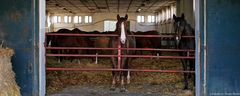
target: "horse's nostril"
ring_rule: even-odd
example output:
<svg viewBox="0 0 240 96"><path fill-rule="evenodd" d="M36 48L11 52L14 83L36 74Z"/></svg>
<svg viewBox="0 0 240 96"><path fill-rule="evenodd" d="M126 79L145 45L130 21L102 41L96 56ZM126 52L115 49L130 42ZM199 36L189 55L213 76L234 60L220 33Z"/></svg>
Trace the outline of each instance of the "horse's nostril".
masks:
<svg viewBox="0 0 240 96"><path fill-rule="evenodd" d="M125 40L121 40L121 43L124 44L125 44Z"/></svg>

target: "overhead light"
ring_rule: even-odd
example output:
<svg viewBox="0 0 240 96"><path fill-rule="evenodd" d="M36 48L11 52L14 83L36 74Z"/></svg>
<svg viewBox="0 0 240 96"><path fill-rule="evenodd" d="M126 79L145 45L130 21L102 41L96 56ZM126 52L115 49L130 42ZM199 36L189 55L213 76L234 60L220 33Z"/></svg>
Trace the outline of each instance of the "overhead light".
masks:
<svg viewBox="0 0 240 96"><path fill-rule="evenodd" d="M143 9L139 8L136 10L140 12L140 11Z"/></svg>

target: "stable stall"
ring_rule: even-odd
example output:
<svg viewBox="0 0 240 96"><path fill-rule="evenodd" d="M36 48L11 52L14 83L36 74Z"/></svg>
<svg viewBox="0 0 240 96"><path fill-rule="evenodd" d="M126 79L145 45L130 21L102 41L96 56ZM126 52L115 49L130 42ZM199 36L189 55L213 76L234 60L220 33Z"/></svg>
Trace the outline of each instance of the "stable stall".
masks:
<svg viewBox="0 0 240 96"><path fill-rule="evenodd" d="M83 65L79 64L77 65L71 64L65 65L58 64L53 58L52 66L48 64L53 55L47 58L50 47L46 47L45 37L47 36L45 33L56 31L63 28L71 30L75 28L85 31L101 31L113 31L117 18L117 13L123 18L128 13L129 26L129 30L133 32L154 30L162 34L156 37L166 38L160 43L165 48L173 48L167 50L151 48L149 49L142 48L141 50L174 51L174 39L166 39L173 37L174 30L172 25L173 21L170 16L174 13L179 17L183 13L187 21L195 30L195 39L196 43L195 50L195 86L193 90L196 96L221 95L239 95L239 72L238 68L239 48L239 26L238 28L240 12L235 10L240 8L240 2L236 0L45 0L2 0L0 3L0 40L4 41L3 48L8 47L13 49L15 54L12 57L12 68L15 73L16 83L19 87L22 96L40 96L49 95L48 90L49 82L51 75L55 81L52 81L52 84L64 86L68 84L77 85L83 85L76 88L78 92L92 92L93 96L97 92L103 92L104 95L109 94L104 92L108 92L111 85L111 71L114 71L111 67L111 62L108 58L106 61L98 59L98 64L91 63ZM173 67L180 65L179 61L168 60L163 57L165 53L158 56L154 54L150 65L145 62L152 59L143 52L143 57L149 57L142 59L136 59L130 69L117 69L117 71L132 71L132 82L128 88L129 92L124 94L132 95L143 95L142 93L134 94L140 91L152 95L164 95L164 92L170 92L165 94L170 95L174 93L182 93L183 79L176 79L176 77L182 77L182 71L176 71L176 69L182 70L182 67ZM85 56L94 57L99 57L108 55L110 54L95 54ZM68 71L62 71L55 69L58 67L69 67ZM170 66L166 67L163 63L159 64L159 62L170 62L175 66ZM90 87L83 84L94 84L99 88ZM88 47L91 50L107 49L108 48L97 47L92 49ZM167 89L164 89L170 84L175 86ZM72 82L64 81L67 79L77 80ZM112 95L124 93L119 92L115 93L113 91ZM150 86L142 86L143 82ZM153 17L155 17L155 22L151 22ZM50 72L54 72L49 76L46 75ZM178 72L172 73L160 73L162 72ZM167 68L174 68L175 71L171 70ZM146 83L150 78L152 81ZM155 88L157 90L146 90ZM140 71L150 71L148 72L138 72ZM52 35L61 35L59 34L49 34ZM97 85L106 85L106 87ZM171 88L176 90L172 92ZM103 41L109 40L105 38ZM178 56L176 53L172 55ZM93 90L85 90L91 88ZM184 93L192 93L191 92L183 92ZM152 71L157 72L152 74ZM80 78L77 77L81 74ZM14 88L18 91L17 87ZM179 82L176 86L176 82ZM76 64L78 63L76 59ZM166 69L169 71L164 71ZM55 87L50 87L54 89ZM154 36L149 37L153 38Z"/></svg>

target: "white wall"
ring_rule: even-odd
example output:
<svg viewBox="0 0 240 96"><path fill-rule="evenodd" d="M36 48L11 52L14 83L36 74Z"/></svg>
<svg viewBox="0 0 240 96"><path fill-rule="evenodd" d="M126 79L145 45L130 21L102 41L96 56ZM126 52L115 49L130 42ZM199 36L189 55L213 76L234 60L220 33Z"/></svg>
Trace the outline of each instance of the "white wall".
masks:
<svg viewBox="0 0 240 96"><path fill-rule="evenodd" d="M70 15L68 14L51 14L51 16L57 15L61 16L61 19L62 23L57 23L50 25L53 27L53 31L57 31L58 29L65 28L69 29L78 28L81 30L86 31L91 31L95 30L100 31L104 31L104 20L116 20L117 18L117 14L118 14L122 17L124 17L126 13L82 13L80 14L80 13L75 15L71 15L73 19L74 16L82 16L82 23L78 24L70 23L69 24L63 23L63 20L64 21L63 17L66 15ZM130 31L141 31L156 30L156 24L154 23L137 23L136 21L137 15L144 15L145 17L145 22L147 22L147 16L150 15L155 15L152 13L127 13L128 15L128 19L130 22ZM92 18L93 22L89 24L83 23L84 19L84 16L92 16Z"/></svg>

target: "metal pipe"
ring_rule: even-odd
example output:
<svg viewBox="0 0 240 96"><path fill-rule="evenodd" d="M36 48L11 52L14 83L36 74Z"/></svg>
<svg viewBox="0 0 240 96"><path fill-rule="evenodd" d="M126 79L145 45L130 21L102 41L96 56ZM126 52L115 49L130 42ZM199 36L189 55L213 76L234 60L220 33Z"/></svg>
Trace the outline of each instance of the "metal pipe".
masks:
<svg viewBox="0 0 240 96"><path fill-rule="evenodd" d="M195 59L195 57L193 56L160 56L146 55L119 55L121 56L117 55L98 55L98 57L123 57L138 58L153 58L151 57L157 58L172 59ZM95 54L91 55L85 54L47 54L45 55L50 57L53 56L59 56L64 57L62 56L71 57L96 57L96 56Z"/></svg>
<svg viewBox="0 0 240 96"><path fill-rule="evenodd" d="M192 50L178 49L163 49L149 48L120 48L122 50L136 50L151 51L156 51L171 52L193 52L196 50ZM84 47L46 47L46 49L72 49L77 50L75 49L82 50L115 50L119 48L99 48Z"/></svg>
<svg viewBox="0 0 240 96"><path fill-rule="evenodd" d="M125 71L140 72L156 72L171 73L193 73L194 75L195 71L189 71L175 70L158 70L154 69L156 70L152 69L154 70L142 69L106 69L108 68L104 69L90 68L55 68L51 67L53 68L48 68L45 70L54 71L64 71L62 70L67 71Z"/></svg>
<svg viewBox="0 0 240 96"><path fill-rule="evenodd" d="M121 44L119 38L118 41L118 56L117 54L118 58L117 61L118 59L118 65L117 69L121 69L121 55L122 57L121 52Z"/></svg>
<svg viewBox="0 0 240 96"><path fill-rule="evenodd" d="M47 33L46 36L111 36L116 37L119 35L113 34L81 34L67 33ZM171 38L175 38L175 36L173 35L129 35L127 36L140 37L158 37ZM184 38L195 38L195 36L181 36Z"/></svg>

